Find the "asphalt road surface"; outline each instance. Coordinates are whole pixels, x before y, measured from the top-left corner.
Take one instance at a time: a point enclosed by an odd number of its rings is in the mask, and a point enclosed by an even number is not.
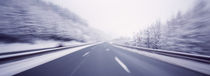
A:
[[[57,59],[52,61],[36,67],[20,73],[15,76],[207,76],[207,75],[188,69],[178,66],[161,61],[148,57],[134,53],[124,50],[120,48],[114,47],[110,44],[106,43],[102,43],[104,44],[95,45],[70,54]]]

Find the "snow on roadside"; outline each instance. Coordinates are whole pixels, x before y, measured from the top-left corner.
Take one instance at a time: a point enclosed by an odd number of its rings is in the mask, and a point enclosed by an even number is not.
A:
[[[210,64],[206,64],[190,60],[178,58],[167,56],[157,54],[143,51],[141,51],[134,49],[124,47],[120,46],[114,45],[115,47],[124,49],[128,51],[136,53],[142,55],[153,58],[166,62],[172,64],[183,67],[196,71],[202,73],[209,75],[210,75],[210,67],[209,69],[210,65]]]
[[[66,46],[71,46],[83,44],[85,43],[77,42],[78,41],[65,42],[51,41],[37,41],[33,44],[27,43],[19,43],[5,44],[1,43],[3,44],[0,44],[0,53],[12,52],[23,51],[23,50],[38,49],[45,48],[54,47],[58,46],[60,43],[64,44]]]

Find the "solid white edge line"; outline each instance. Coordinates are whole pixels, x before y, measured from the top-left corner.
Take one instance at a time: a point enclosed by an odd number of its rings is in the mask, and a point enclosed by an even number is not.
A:
[[[89,54],[89,52],[85,52],[87,53],[83,54],[83,57]]]
[[[9,58],[10,57],[23,55],[32,54],[42,52],[54,50],[57,50],[66,48],[71,47],[75,47],[73,46],[68,46],[64,47],[56,47],[58,48],[54,47],[54,48],[45,49],[37,51],[30,51],[21,53],[13,54],[5,55],[1,55],[0,58]],[[75,45],[78,46],[80,45]],[[83,45],[84,45],[84,44],[83,43]]]
[[[126,72],[130,73],[130,72],[126,65],[117,57],[115,57],[115,60],[119,63],[117,64],[121,64],[120,65]]]
[[[128,51],[142,55],[156,59],[160,60],[161,61],[166,62],[170,64],[172,64],[186,68],[202,73],[209,75],[210,75],[210,64],[205,64],[198,62],[190,60],[189,60],[178,58],[167,56],[153,53],[142,51],[141,51],[134,49],[124,47],[115,45],[112,46],[123,49],[127,51]]]
[[[80,50],[88,47],[96,45],[102,43],[100,42],[98,43],[92,44],[79,47],[77,47],[65,50],[52,53],[51,53],[44,55],[34,57],[21,60],[9,63],[3,64],[0,65],[0,76],[11,76],[19,73],[32,68],[48,62],[64,56]]]

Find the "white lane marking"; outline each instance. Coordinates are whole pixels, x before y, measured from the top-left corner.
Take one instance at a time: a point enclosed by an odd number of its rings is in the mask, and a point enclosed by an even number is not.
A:
[[[126,49],[124,50],[132,52],[142,55],[156,59],[172,64],[183,67],[189,69],[200,72],[205,74],[210,75],[210,67],[209,69],[210,65],[208,64],[202,63],[190,60],[189,60],[178,58],[168,56],[157,54],[144,51],[140,51],[135,49],[128,48],[120,46],[115,45],[113,46],[119,48],[124,49]]]
[[[79,51],[82,49],[92,46],[99,44],[100,43],[94,43],[96,44],[84,45],[86,46],[77,47],[69,49],[68,49],[61,51],[56,51],[58,52],[51,53],[44,55],[37,56],[21,60],[8,63],[2,64],[0,66],[0,76],[12,76],[16,74],[32,68],[48,62],[56,59],[66,55],[70,54],[74,52]]]
[[[115,59],[118,63],[119,64],[120,64],[123,69],[127,72],[130,73],[130,71],[124,63],[117,57],[115,57]]]
[[[87,53],[83,54],[83,57],[89,54],[89,52],[85,52]]]
[[[110,51],[109,47],[108,49],[107,47],[106,51]]]

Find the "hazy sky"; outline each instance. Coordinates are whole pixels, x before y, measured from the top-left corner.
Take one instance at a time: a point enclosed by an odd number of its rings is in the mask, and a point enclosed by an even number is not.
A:
[[[196,0],[47,0],[49,1],[59,5],[70,10],[71,11],[75,13],[84,19],[89,23],[89,25],[93,27],[108,33],[109,34],[119,36],[131,36],[133,33],[146,28],[148,25],[153,23],[157,20],[162,20],[160,21],[164,22],[169,19],[173,16],[179,11],[183,12],[190,9],[193,5],[195,1]]]

